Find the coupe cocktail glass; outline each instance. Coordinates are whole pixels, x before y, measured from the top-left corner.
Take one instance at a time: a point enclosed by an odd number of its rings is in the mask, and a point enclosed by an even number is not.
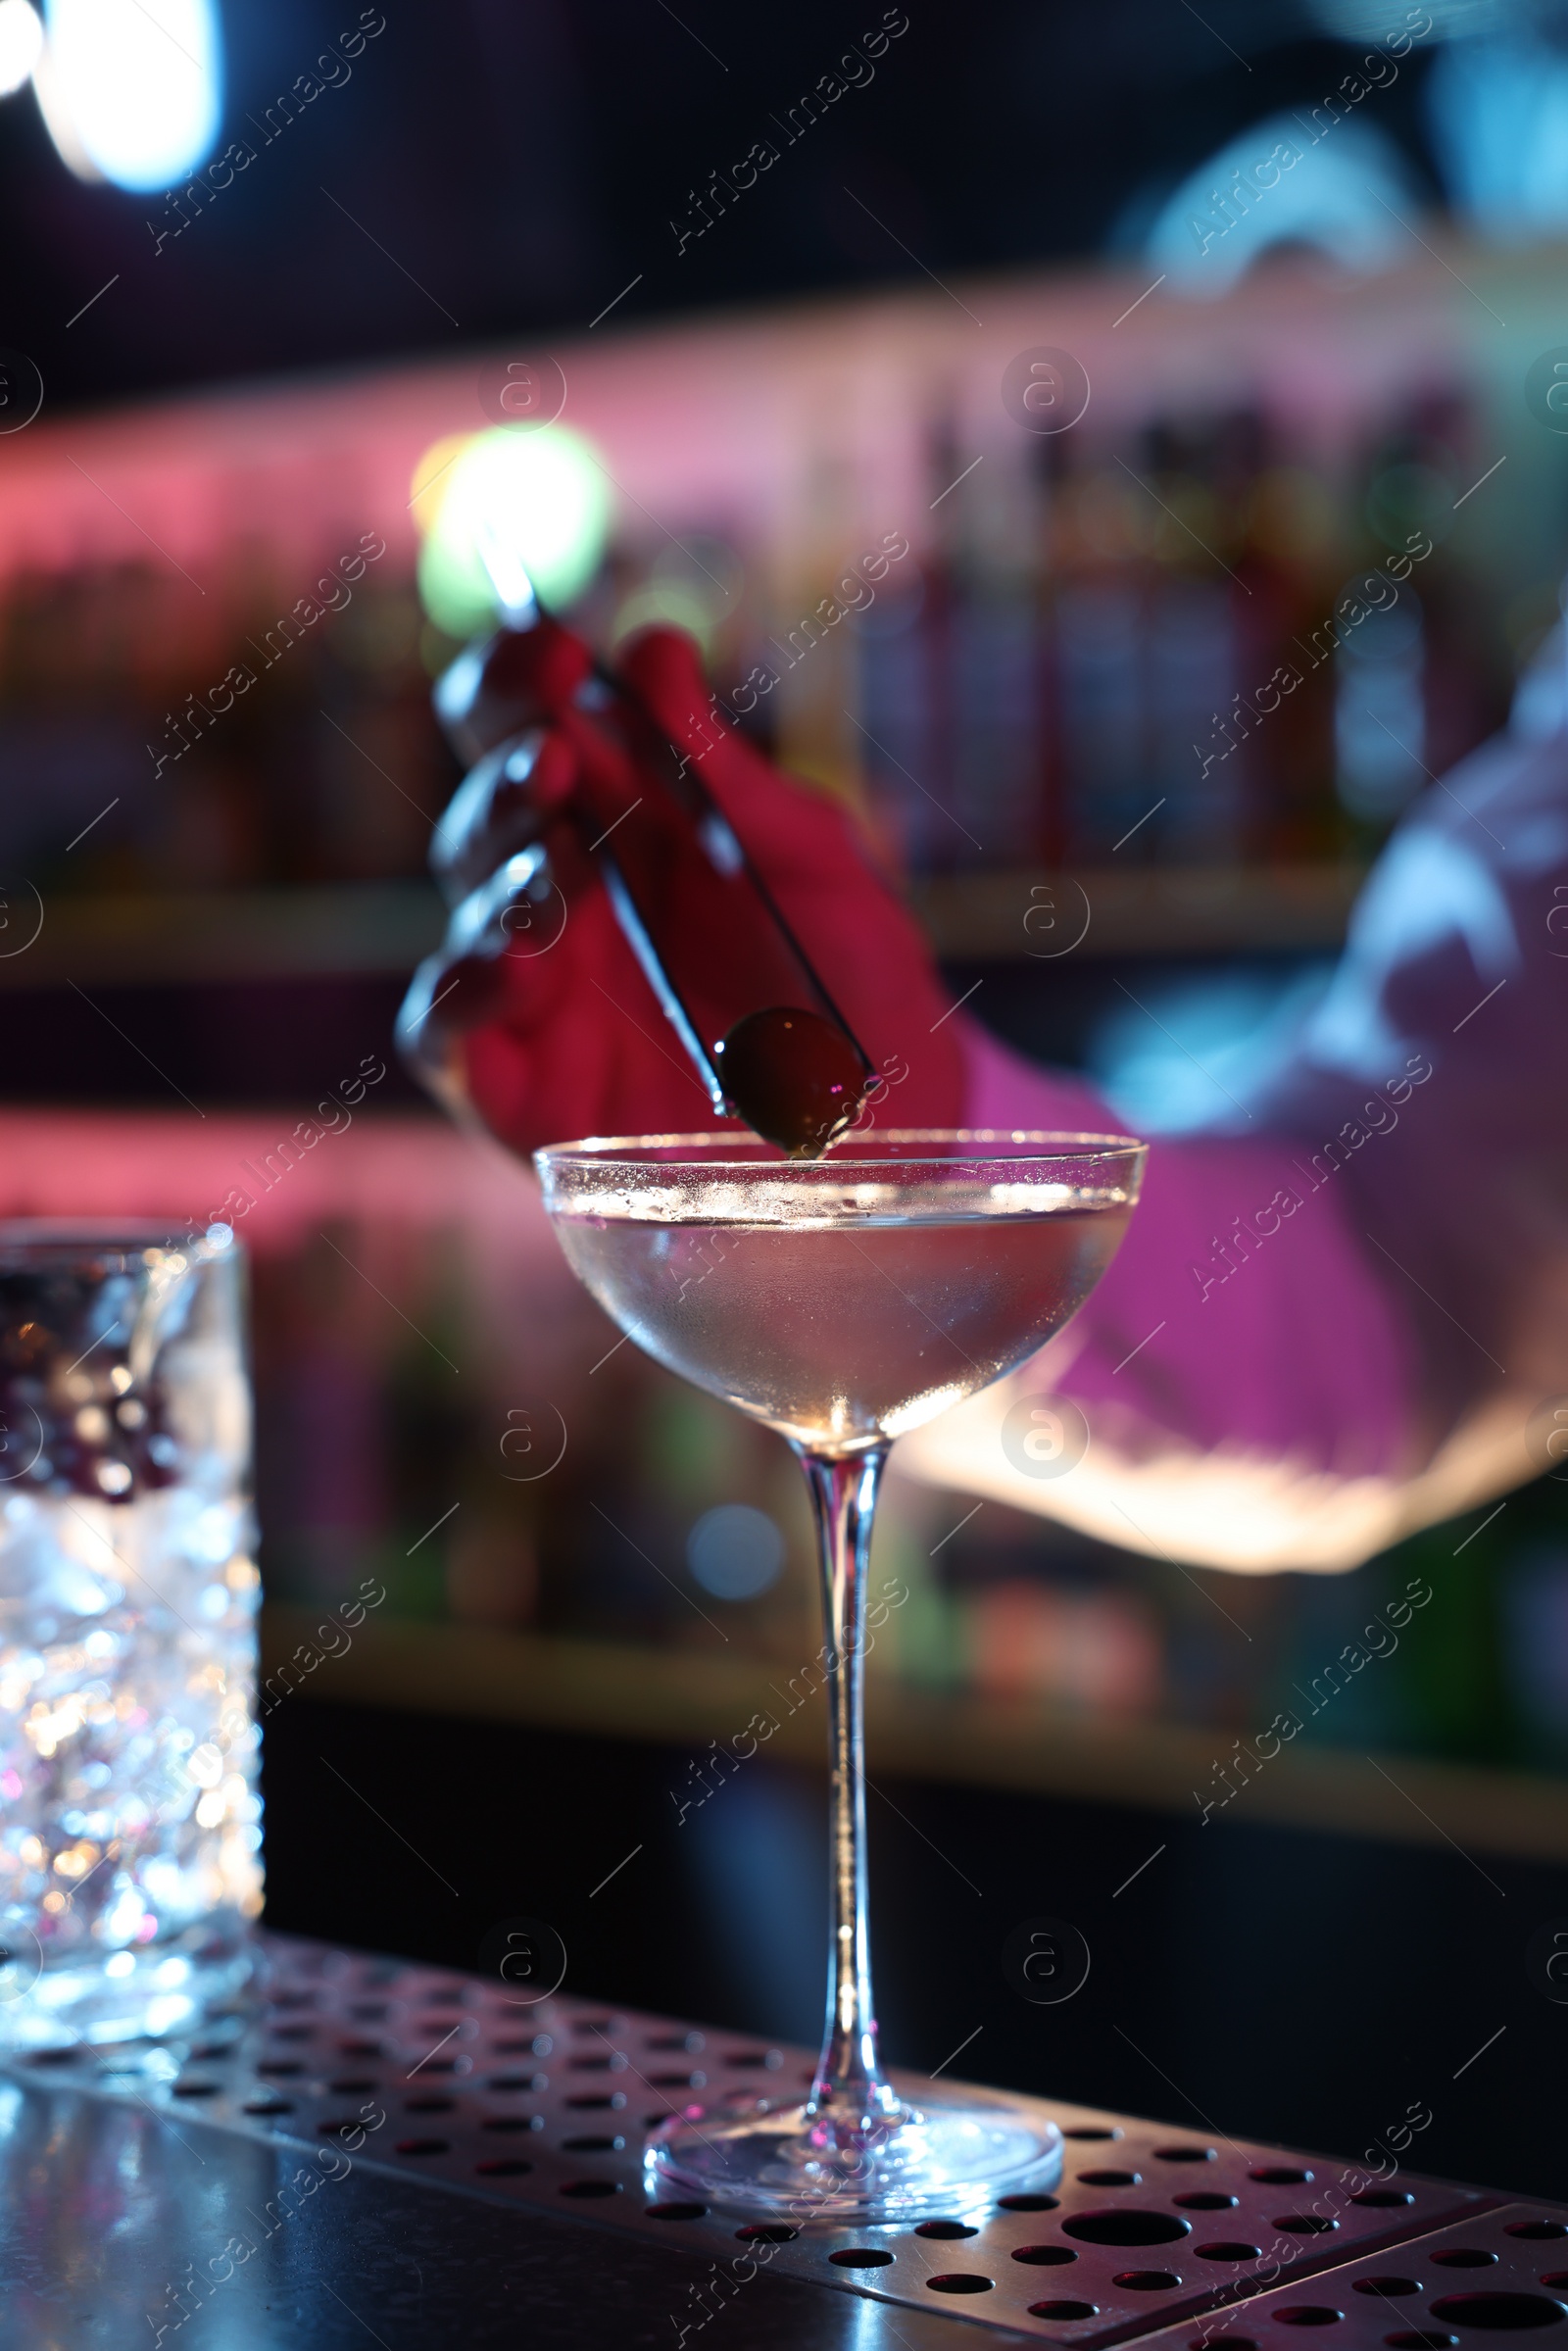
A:
[[[1138,1196],[1145,1147],[1121,1137],[946,1130],[894,1132],[875,1142],[847,1141],[843,1155],[805,1161],[735,1134],[599,1139],[536,1152],[546,1207],[572,1268],[619,1326],[656,1359],[783,1435],[803,1461],[819,1536],[826,1619],[830,1735],[831,1929],[826,2036],[808,2101],[689,2106],[654,2131],[646,2157],[656,2192],[768,2215],[875,2220],[945,2211],[1017,2187],[1051,2184],[1062,2158],[1055,2126],[988,2092],[902,2098],[879,2068],[868,1942],[862,1747],[862,1670],[867,1567],[878,1480],[892,1442],[1019,1365],[1056,1332],[1089,1296],[1114,1255]]]

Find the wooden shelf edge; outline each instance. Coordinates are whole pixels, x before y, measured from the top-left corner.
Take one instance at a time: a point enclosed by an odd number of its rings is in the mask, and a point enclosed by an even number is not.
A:
[[[1220,954],[1248,951],[1333,951],[1343,943],[1350,908],[1366,875],[1357,865],[1320,863],[1266,867],[1134,866],[1053,873],[1039,867],[933,878],[910,885],[908,899],[940,956],[952,960],[1040,960],[1043,965],[1116,955]]]
[[[175,986],[333,975],[405,974],[441,940],[445,909],[432,883],[407,878],[268,889],[86,897],[50,894],[32,943],[0,956],[0,992],[79,986]],[[911,885],[906,896],[941,956],[953,960],[1078,961],[1112,955],[1217,954],[1268,950],[1332,950],[1343,940],[1348,913],[1363,877],[1358,869],[1327,864],[1270,868],[1134,867],[1051,875],[1036,867],[928,879]]]
[[[820,1694],[789,1707],[787,1672],[766,1660],[720,1658],[459,1625],[366,1620],[346,1649],[288,1687],[278,1670],[311,1640],[320,1613],[275,1602],[263,1610],[264,1708],[321,1700],[691,1745],[695,1751],[742,1739],[758,1715],[777,1726],[755,1749],[794,1762],[819,1763],[826,1749]],[[908,1777],[1145,1807],[1200,1820],[1200,1789],[1212,1793],[1221,1739],[1170,1723],[1088,1721],[1018,1698],[921,1691],[873,1675],[868,1688],[868,1739],[880,1771]],[[1391,1755],[1382,1771],[1367,1757],[1342,1749],[1285,1747],[1208,1825],[1251,1822],[1552,1862],[1568,1861],[1568,1787],[1544,1776]]]
[[[440,942],[445,912],[435,885],[414,879],[290,888],[73,898],[54,894],[41,906],[35,939],[0,960],[0,989],[18,991],[79,985],[155,987],[333,975],[405,974]],[[16,925],[30,918],[19,898]]]

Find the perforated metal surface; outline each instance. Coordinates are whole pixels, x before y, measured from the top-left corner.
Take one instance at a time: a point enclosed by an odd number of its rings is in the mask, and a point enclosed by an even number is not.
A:
[[[1521,2335],[1532,2338],[1568,2327],[1568,2213],[1556,2207],[1520,2202],[1502,2206],[1398,2245],[1397,2252],[1344,2264],[1305,2286],[1296,2280],[1200,2322],[1161,2329],[1141,2351],[1288,2351],[1292,2343],[1315,2342],[1325,2351],[1460,2351]]]
[[[1331,2298],[1309,2281],[1498,2204],[1499,2197],[1408,2176],[1355,2194],[1342,2182],[1345,2166],[1081,2108],[1028,2100],[1062,2126],[1067,2157],[1060,2190],[914,2225],[858,2229],[808,2221],[790,2236],[749,2234],[745,2215],[647,2201],[640,2151],[646,2129],[688,2101],[793,2095],[810,2077],[810,2053],[565,1997],[525,2006],[470,1977],[268,1936],[270,1974],[261,2014],[219,2024],[201,2039],[12,2062],[12,2071],[266,2139],[341,2145],[362,2165],[688,2246],[715,2265],[712,2298],[763,2270],[1093,2351],[1110,2344],[1191,2323],[1267,2282],[1274,2290],[1247,2307]],[[897,2076],[901,2087],[918,2096],[921,2077]]]

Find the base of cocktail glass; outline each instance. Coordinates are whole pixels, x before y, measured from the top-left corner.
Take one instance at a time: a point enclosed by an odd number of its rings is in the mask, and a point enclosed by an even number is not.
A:
[[[800,2226],[814,2220],[875,2222],[956,2216],[1007,2193],[1055,2187],[1062,2170],[1062,2134],[1054,2123],[1001,2098],[970,2092],[905,2100],[872,2119],[839,2120],[801,2104],[785,2106],[764,2098],[688,2105],[654,2131],[646,2148],[649,2192],[660,2202],[697,2200],[721,2209]]]

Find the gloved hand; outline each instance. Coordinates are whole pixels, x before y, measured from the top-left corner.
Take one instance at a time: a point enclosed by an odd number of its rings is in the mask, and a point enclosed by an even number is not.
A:
[[[961,1120],[963,1078],[958,1023],[944,1018],[952,1004],[919,928],[872,867],[853,818],[815,792],[783,776],[712,708],[694,642],[674,629],[649,629],[623,649],[619,670],[647,716],[617,707],[612,724],[586,647],[554,620],[503,633],[461,661],[436,697],[448,732],[476,761],[437,827],[430,861],[454,909],[443,949],[419,967],[399,1018],[400,1044],[421,1077],[452,1109],[476,1118],[517,1152],[580,1135],[707,1130],[716,1123],[706,1089],[632,955],[587,849],[584,777],[667,772],[668,755],[657,729],[689,755],[867,1053],[890,1082],[877,1108],[878,1127],[954,1126]],[[541,841],[550,861],[524,892],[511,861]]]

